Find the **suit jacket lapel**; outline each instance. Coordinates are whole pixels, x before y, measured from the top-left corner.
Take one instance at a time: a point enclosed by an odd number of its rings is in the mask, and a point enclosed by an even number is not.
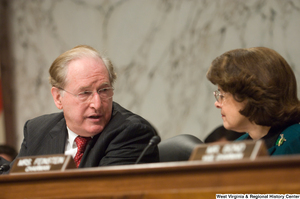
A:
[[[59,154],[64,153],[65,149],[65,145],[67,137],[67,131],[65,119],[64,118],[58,122],[49,132],[49,137],[50,135],[49,141],[44,147],[47,151],[47,153],[52,154]]]
[[[104,145],[102,144],[97,144],[95,148],[94,147],[96,143],[97,142],[101,142],[101,139],[99,138],[101,134],[102,133],[95,135],[91,141],[88,144],[86,148],[80,163],[79,168],[88,167],[92,167],[99,166],[99,162],[102,158],[104,154]]]

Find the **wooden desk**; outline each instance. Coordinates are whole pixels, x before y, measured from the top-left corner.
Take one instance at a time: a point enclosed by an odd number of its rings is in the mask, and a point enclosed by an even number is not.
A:
[[[300,156],[285,157],[275,158],[266,157],[253,161],[229,161],[223,162],[205,163],[198,161],[185,162],[163,163],[146,164],[125,166],[117,166],[83,169],[74,169],[63,172],[51,172],[0,176],[0,199],[12,198],[14,199],[21,198],[60,198],[64,199],[71,198],[83,198],[87,199],[106,198],[112,198],[153,199],[151,198],[178,199],[197,198],[204,199],[215,198],[215,193],[274,194],[300,194]]]

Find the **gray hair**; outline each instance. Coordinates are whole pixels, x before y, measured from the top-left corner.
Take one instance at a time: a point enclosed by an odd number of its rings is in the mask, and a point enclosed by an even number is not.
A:
[[[87,45],[79,45],[65,52],[58,57],[56,59],[52,64],[49,70],[49,74],[50,74],[49,80],[50,84],[54,87],[60,88],[64,88],[64,87],[66,83],[66,78],[68,70],[68,66],[71,61],[85,57],[87,57],[100,58],[103,62],[108,71],[109,75],[110,85],[111,83],[112,87],[117,77],[113,66],[111,62],[108,58],[104,57],[102,57],[98,51],[91,47]]]

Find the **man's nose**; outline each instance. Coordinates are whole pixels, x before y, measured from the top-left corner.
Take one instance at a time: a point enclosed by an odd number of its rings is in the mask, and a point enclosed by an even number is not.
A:
[[[96,92],[95,91],[92,95],[91,101],[90,102],[91,106],[95,108],[96,109],[98,109],[101,105],[101,100],[103,99],[101,99],[99,94]]]

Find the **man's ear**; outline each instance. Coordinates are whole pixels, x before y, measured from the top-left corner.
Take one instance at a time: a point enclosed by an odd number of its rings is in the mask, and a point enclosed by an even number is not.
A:
[[[54,102],[58,109],[63,109],[63,107],[61,102],[62,94],[61,96],[61,91],[60,89],[56,87],[52,87],[51,90],[52,95],[54,100]]]

